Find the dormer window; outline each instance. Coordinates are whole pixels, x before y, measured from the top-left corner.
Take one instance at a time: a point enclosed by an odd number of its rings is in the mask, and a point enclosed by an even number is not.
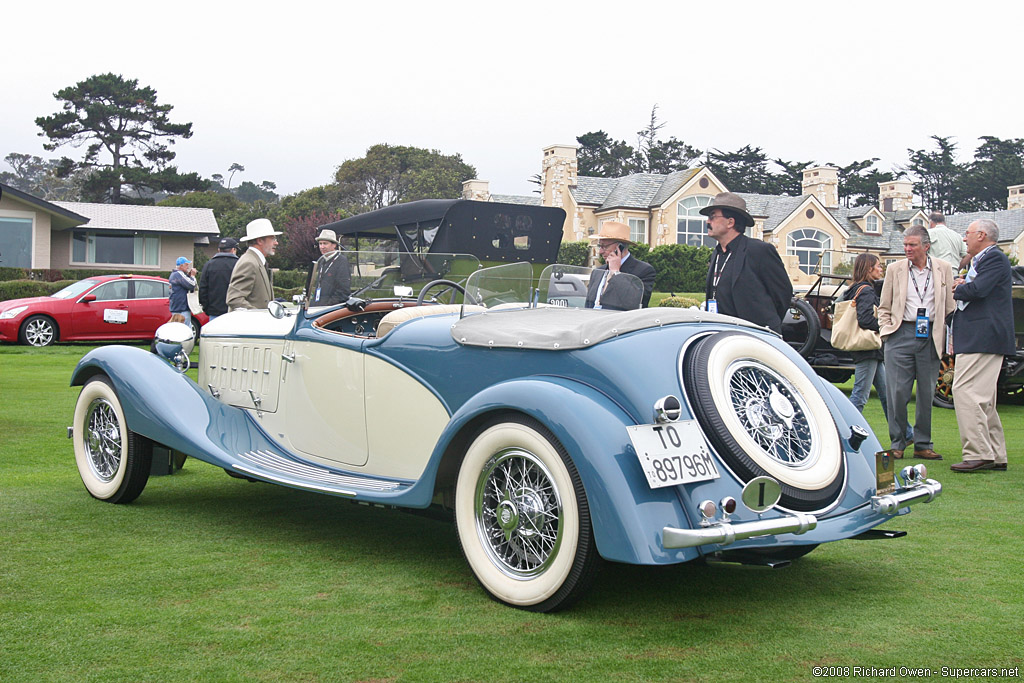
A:
[[[879,234],[880,230],[878,217],[875,215],[867,215],[865,221],[865,232],[873,234]]]

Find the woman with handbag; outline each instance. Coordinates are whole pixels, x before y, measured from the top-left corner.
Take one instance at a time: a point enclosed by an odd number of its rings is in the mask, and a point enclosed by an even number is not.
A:
[[[879,301],[874,282],[883,278],[884,270],[879,258],[874,254],[862,253],[855,259],[853,269],[853,284],[847,289],[839,301],[856,300],[857,322],[860,328],[874,331],[877,335],[879,328],[875,310]],[[886,384],[882,349],[849,352],[855,364],[854,386],[850,396],[851,401],[862,413],[869,397],[872,384],[876,388],[883,412],[887,416]]]

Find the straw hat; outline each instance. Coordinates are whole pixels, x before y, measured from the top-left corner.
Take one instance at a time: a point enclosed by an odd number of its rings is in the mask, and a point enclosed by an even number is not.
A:
[[[625,243],[630,246],[636,245],[630,238],[630,231],[629,226],[623,223],[614,221],[606,221],[601,225],[599,234],[589,236],[590,241],[607,240],[611,240]]]

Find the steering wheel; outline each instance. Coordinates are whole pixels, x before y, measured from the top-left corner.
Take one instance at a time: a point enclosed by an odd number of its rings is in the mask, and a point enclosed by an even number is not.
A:
[[[430,282],[421,289],[416,301],[417,306],[423,305],[428,291],[433,288],[444,286],[453,291],[450,299],[454,299],[454,291],[462,293],[468,303],[474,303],[471,296],[467,294],[465,288],[461,285],[453,281],[445,279],[438,279]]]

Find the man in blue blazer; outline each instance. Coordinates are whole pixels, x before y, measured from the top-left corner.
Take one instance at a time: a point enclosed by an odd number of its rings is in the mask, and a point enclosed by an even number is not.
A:
[[[744,234],[746,228],[754,225],[754,220],[747,211],[745,200],[731,192],[718,193],[710,205],[699,212],[707,217],[708,235],[718,242],[710,260],[706,283],[706,310],[736,317],[770,328],[781,334],[783,320],[793,295],[793,288],[780,256],[775,247],[761,240],[749,238]]]
[[[962,462],[950,466],[954,472],[970,472],[1007,469],[1007,454],[1003,429],[996,408],[998,379],[1004,356],[1016,353],[1013,322],[1011,266],[1007,257],[997,246],[999,228],[992,220],[984,219],[970,223],[964,238],[971,261],[969,273],[953,282],[953,297],[957,302],[952,321],[953,349],[955,356],[955,374],[952,388],[962,446]]]

